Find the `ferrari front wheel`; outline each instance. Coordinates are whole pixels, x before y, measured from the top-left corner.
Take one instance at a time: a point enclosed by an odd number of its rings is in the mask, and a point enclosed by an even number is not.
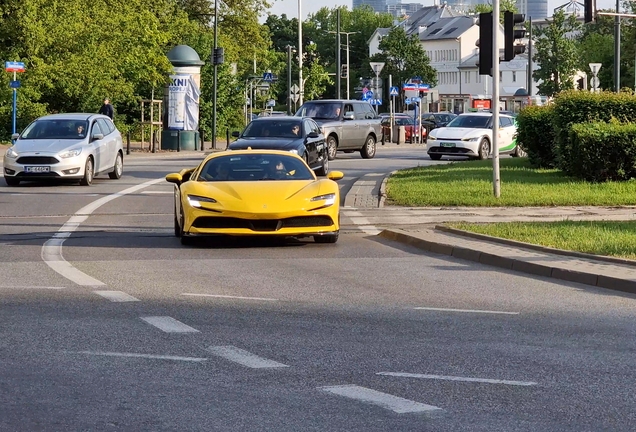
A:
[[[338,241],[339,235],[339,231],[335,231],[337,232],[321,235],[315,235],[313,240],[317,243],[335,243]]]
[[[181,213],[181,217],[180,219],[181,223],[179,229],[179,233],[178,238],[179,236],[182,245],[190,245],[193,243],[193,239],[186,234],[183,228],[185,224],[183,210],[182,208]],[[176,222],[176,216],[175,218],[175,224]]]

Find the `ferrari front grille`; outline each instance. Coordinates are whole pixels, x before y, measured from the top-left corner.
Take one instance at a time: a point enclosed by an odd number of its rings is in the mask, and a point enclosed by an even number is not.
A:
[[[22,156],[17,159],[16,162],[23,165],[51,165],[56,164],[60,161],[55,157],[43,156]]]
[[[203,216],[195,219],[192,226],[196,228],[213,229],[247,229],[258,232],[273,231],[277,231],[283,228],[291,228],[310,227],[329,226],[333,225],[332,219],[328,216],[306,216],[294,217],[283,219],[269,219],[256,220],[227,217],[221,217]]]

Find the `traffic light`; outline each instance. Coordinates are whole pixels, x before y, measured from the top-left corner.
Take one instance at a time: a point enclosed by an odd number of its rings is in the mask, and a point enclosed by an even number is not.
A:
[[[594,22],[595,20],[596,8],[596,0],[584,0],[584,21],[585,23]]]
[[[480,13],[477,24],[479,25],[479,38],[475,45],[479,48],[479,58],[477,65],[479,69],[479,74],[492,76],[493,56],[493,16],[491,11],[487,13]]]
[[[348,69],[346,64],[343,64],[341,67],[341,78],[347,78],[348,74]]]
[[[510,11],[504,11],[504,30],[505,38],[504,61],[512,61],[516,55],[521,54],[525,52],[525,45],[515,45],[515,40],[524,38],[526,34],[526,29],[515,29],[515,25],[525,22],[525,14],[516,14]]]

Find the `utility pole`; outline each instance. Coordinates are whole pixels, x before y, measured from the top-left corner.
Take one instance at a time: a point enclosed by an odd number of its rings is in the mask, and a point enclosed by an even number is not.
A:
[[[499,72],[500,68],[499,61],[500,57],[499,48],[499,44],[500,34],[499,30],[500,8],[500,0],[493,0],[492,6],[493,6],[492,16],[493,20],[492,27],[493,31],[492,78],[493,85],[492,92],[492,141],[491,145],[493,170],[493,191],[496,198],[500,198],[500,177],[499,154],[499,104],[500,82]]]
[[[615,92],[620,92],[620,58],[621,52],[620,48],[621,32],[621,25],[620,6],[620,0],[616,0],[616,10],[615,23],[614,58],[614,72]]]
[[[360,32],[340,32],[340,34],[346,36],[346,64],[347,68],[346,79],[347,80],[346,85],[346,98],[350,100],[350,62],[349,39],[349,34],[356,34]],[[326,33],[336,34],[339,32],[329,31]],[[341,73],[338,70],[337,73]]]
[[[303,105],[304,93],[303,68],[303,44],[302,40],[303,36],[302,31],[302,24],[301,1],[303,0],[298,0],[298,46],[299,80],[299,104]]]
[[[212,125],[212,148],[216,150],[217,124],[217,98],[218,76],[219,53],[218,44],[218,6],[219,0],[214,0],[214,36],[213,63],[213,102]]]
[[[337,10],[337,18],[336,41],[336,99],[341,99],[341,53],[340,24],[341,24],[340,19],[341,14],[340,13],[340,7]]]
[[[532,74],[533,72],[533,58],[532,60],[533,52],[532,25],[532,19],[530,16],[529,21],[529,25],[528,48],[528,62],[527,85],[527,90],[528,96],[533,96],[533,83],[534,83]]]
[[[291,93],[292,79],[291,75],[292,71],[291,65],[292,47],[291,45],[287,45],[287,114],[291,116],[291,109],[292,97]]]

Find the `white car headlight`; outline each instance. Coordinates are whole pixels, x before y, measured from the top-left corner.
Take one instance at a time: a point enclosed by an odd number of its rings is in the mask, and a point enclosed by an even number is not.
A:
[[[470,141],[474,142],[480,140],[481,137],[472,137],[470,138],[463,138],[462,141]]]
[[[203,202],[210,203],[214,203],[218,202],[215,199],[207,197],[198,196],[192,195],[188,195],[187,198],[189,205],[196,208],[201,208]]]
[[[298,155],[299,153],[300,152],[296,149],[293,149],[289,151],[292,153]]]
[[[59,154],[60,157],[66,159],[66,158],[75,157],[81,154],[82,150],[81,146],[80,148],[76,148],[63,152]]]
[[[332,193],[331,194],[327,194],[319,196],[316,196],[312,198],[311,199],[312,202],[319,201],[325,201],[324,203],[324,207],[332,205],[335,203],[335,195],[336,194]]]
[[[5,156],[8,158],[14,159],[18,157],[18,153],[12,148],[14,147],[11,147],[6,151]]]
[[[428,140],[436,140],[437,138],[433,135],[429,135],[428,138]]]

